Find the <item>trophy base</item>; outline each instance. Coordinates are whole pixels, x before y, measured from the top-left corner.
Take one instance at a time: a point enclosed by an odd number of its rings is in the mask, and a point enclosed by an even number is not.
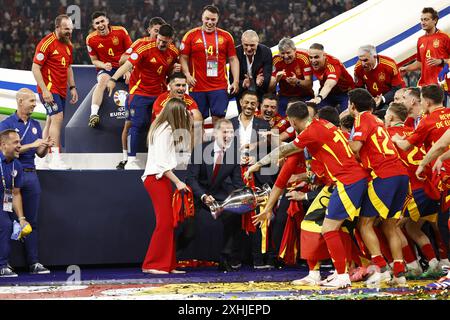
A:
[[[218,219],[222,212],[223,211],[211,211],[211,216],[216,220]]]

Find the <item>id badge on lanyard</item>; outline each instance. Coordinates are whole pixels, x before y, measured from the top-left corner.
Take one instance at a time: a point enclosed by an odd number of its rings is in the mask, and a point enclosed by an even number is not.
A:
[[[216,52],[216,56],[209,56],[207,46],[206,39],[203,29],[202,31],[203,41],[205,50],[206,60],[206,73],[207,77],[218,77],[219,61],[218,62],[219,54],[219,45],[218,40],[217,29],[215,32]]]
[[[12,189],[8,189],[6,186],[6,183],[4,174],[3,165],[0,160],[0,167],[2,179],[3,189],[4,194],[3,201],[3,211],[8,212],[13,212],[13,195],[12,191],[14,188],[14,182],[15,174],[14,165],[13,163],[12,174]]]

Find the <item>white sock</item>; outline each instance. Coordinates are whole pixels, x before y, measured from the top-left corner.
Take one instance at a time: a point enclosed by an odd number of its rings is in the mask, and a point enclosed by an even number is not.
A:
[[[128,159],[128,150],[123,150],[123,161],[127,161]]]
[[[100,106],[95,104],[92,104],[91,107],[91,115],[97,115],[99,110]]]

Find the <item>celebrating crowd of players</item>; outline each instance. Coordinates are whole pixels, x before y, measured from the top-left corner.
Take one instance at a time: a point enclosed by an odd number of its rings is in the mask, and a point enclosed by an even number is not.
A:
[[[89,126],[95,129],[100,121],[99,111],[105,94],[111,95],[118,81],[124,81],[130,87],[126,105],[129,114],[122,133],[123,158],[117,169],[142,169],[136,158],[139,141],[145,137],[150,124],[173,97],[183,100],[196,128],[202,128],[203,120],[210,116],[217,131],[225,124],[219,120],[225,117],[230,97],[237,97],[239,116],[231,121],[242,150],[247,149],[251,155],[241,163],[243,181],[252,188],[266,182],[275,183],[266,207],[242,219],[240,227],[248,233],[257,235],[252,240],[255,268],[271,267],[278,256],[286,257],[286,251],[300,251],[300,257],[307,260],[311,273],[304,279],[295,280],[294,284],[311,284],[343,288],[351,285],[351,281],[366,280],[368,285],[385,280],[404,286],[407,277],[440,277],[443,267],[448,267],[448,226],[438,226],[438,215],[448,214],[446,163],[438,159],[435,163],[425,156],[450,126],[450,111],[444,107],[444,91],[438,81],[439,74],[450,60],[450,36],[437,29],[438,15],[433,8],[423,8],[420,25],[426,33],[418,39],[416,62],[400,68],[392,58],[378,54],[374,45],[360,46],[353,78],[340,61],[327,52],[322,44],[314,43],[306,50],[298,49],[292,39],[284,38],[279,41],[278,54],[272,57],[270,49],[259,42],[257,33],[251,30],[243,32],[241,45],[235,47],[233,36],[218,27],[219,11],[213,4],[203,8],[201,26],[188,31],[177,49],[173,43],[174,29],[159,17],[151,19],[147,29],[149,36],[132,42],[125,28],[111,25],[105,12],[95,12],[92,16],[93,32],[86,37],[87,50],[97,71],[97,83],[93,93]],[[48,118],[43,134],[44,138],[51,137],[55,143],[51,150],[50,169],[67,169],[59,154],[59,135],[67,91],[71,94],[71,104],[78,99],[72,68],[72,46],[70,40],[73,24],[68,16],[58,16],[54,33],[47,35],[36,47],[33,69],[41,99],[47,110]],[[286,241],[288,221],[299,214],[294,223],[301,227],[301,247],[293,248],[294,239]],[[406,88],[401,74],[421,69],[420,88]],[[336,272],[323,281],[318,272],[320,261],[331,257]],[[281,159],[280,172],[268,177],[257,172],[272,161]],[[226,271],[237,269],[240,263],[232,256],[224,257],[221,266]],[[260,152],[251,152],[268,140],[272,141],[270,154],[262,157]],[[423,272],[417,251],[426,259],[427,270]],[[315,95],[313,89],[313,78],[319,80],[320,88]],[[257,128],[271,129],[270,134],[252,133]],[[423,233],[423,224],[429,224],[432,232]],[[252,223],[264,225],[265,230],[252,228]],[[201,201],[205,203],[210,195],[202,194]],[[261,126],[253,118],[261,119],[267,125]],[[287,186],[289,191],[278,201]],[[273,221],[271,234],[268,221]]]

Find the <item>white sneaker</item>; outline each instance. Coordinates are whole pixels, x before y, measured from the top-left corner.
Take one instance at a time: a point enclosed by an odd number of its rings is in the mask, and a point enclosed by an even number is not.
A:
[[[372,272],[366,281],[366,285],[369,287],[377,287],[384,283],[386,283],[390,282],[392,278],[390,273],[389,270],[387,270],[383,272],[376,271]]]
[[[407,287],[407,281],[405,276],[402,276],[398,277],[394,276],[391,282],[394,285],[402,287]]]
[[[310,271],[308,275],[306,277],[292,281],[291,284],[294,285],[304,286],[308,285],[315,286],[319,285],[321,280],[320,271]]]
[[[129,160],[126,164],[124,168],[126,169],[124,170],[143,170],[143,168],[141,168],[140,163],[139,164],[138,160]]]
[[[418,262],[417,260],[406,265],[407,271],[407,277],[413,278],[415,277],[419,277],[423,272],[423,270],[421,266]]]
[[[36,170],[46,170],[50,169],[49,166],[48,161],[47,161],[49,157],[47,156],[43,158],[36,156],[35,158],[35,162]]]
[[[438,265],[440,270],[444,271],[445,270],[449,270],[450,268],[450,263],[449,259],[442,259],[440,260]]]
[[[345,274],[337,274],[335,278],[332,280],[328,282],[324,282],[324,281],[321,282],[321,286],[331,288],[340,289],[344,289],[350,287],[351,287],[351,282],[350,277],[348,273],[343,273]]]
[[[53,157],[48,166],[49,166],[49,169],[54,170],[70,170],[71,168],[70,166],[66,165],[64,161],[59,157],[57,157],[53,156]]]

